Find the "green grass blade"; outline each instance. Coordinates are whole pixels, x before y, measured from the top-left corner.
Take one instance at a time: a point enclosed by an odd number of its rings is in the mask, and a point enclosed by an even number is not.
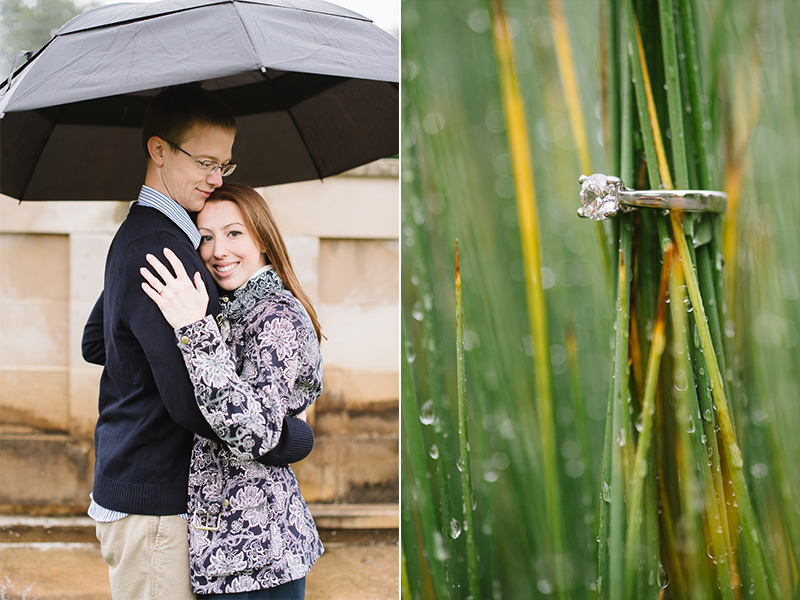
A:
[[[464,518],[464,533],[466,538],[469,591],[470,595],[474,600],[478,600],[481,596],[478,578],[478,571],[477,552],[475,538],[475,524],[473,512],[473,498],[471,478],[471,470],[465,385],[466,381],[464,362],[464,341],[463,312],[461,288],[461,278],[458,249],[458,240],[456,240],[455,259],[456,334],[457,374],[458,404],[458,427],[460,451],[459,468],[461,472],[463,502],[462,507]]]

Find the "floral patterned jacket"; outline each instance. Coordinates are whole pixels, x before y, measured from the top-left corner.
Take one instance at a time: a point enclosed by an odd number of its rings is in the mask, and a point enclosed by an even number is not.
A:
[[[222,297],[218,323],[211,317],[175,330],[201,412],[227,447],[195,435],[189,478],[189,543],[192,585],[196,593],[235,593],[273,587],[305,576],[324,550],[314,523],[290,466],[265,466],[253,460],[278,444],[283,416],[299,414],[321,394],[322,361],[315,330],[303,306],[283,285],[276,272],[269,267],[253,276],[232,298]]]

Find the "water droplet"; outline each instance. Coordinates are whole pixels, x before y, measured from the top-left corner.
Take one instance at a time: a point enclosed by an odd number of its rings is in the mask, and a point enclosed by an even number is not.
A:
[[[460,525],[457,520],[453,518],[450,523],[450,535],[453,539],[457,539],[461,533],[461,529]]]
[[[429,425],[433,423],[435,419],[435,414],[433,408],[433,403],[431,399],[429,399],[422,405],[419,417],[421,422],[426,425]]]
[[[603,482],[601,493],[601,495],[602,499],[606,502],[610,502],[611,500],[611,492],[610,487],[607,482]]]
[[[710,559],[716,564],[717,563],[717,559],[714,552],[712,544],[709,543],[707,546],[707,554]]]
[[[436,444],[432,444],[432,445],[430,449],[430,457],[435,460],[438,459],[439,455],[439,450]]]
[[[463,472],[463,471],[465,467],[465,462],[463,458],[459,457],[456,464],[457,468],[458,468],[459,472]]]
[[[421,309],[421,304],[418,300],[414,305],[412,312],[412,317],[416,320],[421,322],[424,318],[424,315]]]
[[[679,391],[687,391],[689,383],[688,378],[685,371],[681,370],[677,370],[675,374],[674,379],[674,384],[675,388]]]
[[[484,480],[488,482],[488,483],[492,483],[496,482],[499,478],[499,474],[495,471],[491,470],[484,472]]]
[[[670,582],[669,574],[665,569],[663,565],[659,565],[659,571],[658,584],[661,589],[666,589]]]
[[[408,363],[413,363],[416,358],[416,350],[413,345],[410,341],[405,341],[405,348],[406,358]]]
[[[694,419],[692,415],[689,415],[688,419],[689,423],[687,431],[690,435],[691,434],[695,432],[695,423]]]
[[[552,586],[549,581],[542,579],[537,582],[537,588],[541,594],[550,595],[553,591]]]
[[[617,434],[616,440],[618,445],[621,447],[625,446],[627,441],[627,437],[625,428],[620,428],[620,429]]]
[[[644,414],[640,414],[635,423],[635,428],[636,426],[637,431],[642,432],[642,431],[644,427]]]
[[[713,418],[712,413],[710,408],[706,408],[703,414],[704,421],[705,420],[708,422],[712,422]]]

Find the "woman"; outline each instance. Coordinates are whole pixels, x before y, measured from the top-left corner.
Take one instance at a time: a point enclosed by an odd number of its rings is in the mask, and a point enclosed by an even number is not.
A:
[[[313,306],[296,279],[280,233],[263,198],[249,186],[228,183],[211,194],[202,211],[197,214],[201,258],[222,291],[218,320],[205,316],[209,296],[198,272],[191,281],[179,259],[166,248],[165,255],[176,275],[151,254],[146,258],[159,277],[143,267],[143,290],[157,304],[175,332],[201,411],[225,446],[195,435],[189,479],[189,540],[192,586],[199,598],[304,598],[305,576],[323,550],[314,522],[302,497],[295,477],[289,466],[266,466],[253,461],[277,444],[284,415],[299,415],[321,394],[320,329]]]

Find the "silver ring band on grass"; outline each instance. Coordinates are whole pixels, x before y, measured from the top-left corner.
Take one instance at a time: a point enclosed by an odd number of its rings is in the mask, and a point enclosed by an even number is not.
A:
[[[665,210],[678,210],[692,212],[703,212],[722,213],[726,210],[727,196],[724,192],[714,191],[688,190],[632,190],[625,187],[621,179],[601,174],[594,174],[590,176],[581,175],[580,179],[581,187],[581,207],[577,211],[579,216],[599,221],[607,219],[621,212],[625,212],[639,208],[653,208]]]

